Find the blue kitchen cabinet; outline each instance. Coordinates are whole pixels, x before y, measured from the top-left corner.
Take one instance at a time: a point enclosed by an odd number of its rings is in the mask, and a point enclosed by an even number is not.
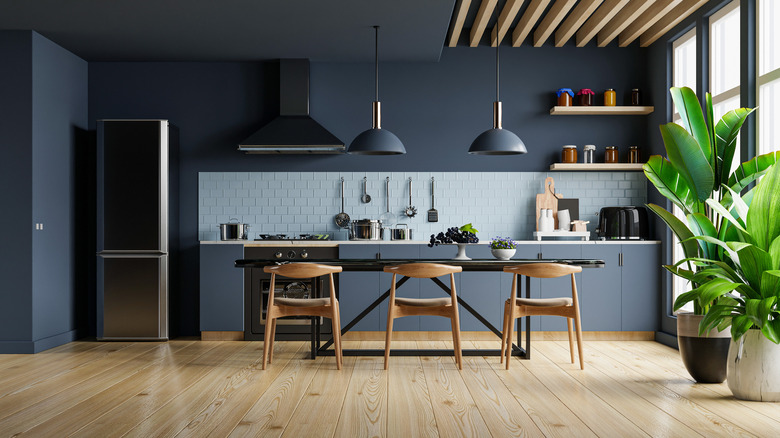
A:
[[[379,281],[381,273],[377,272],[343,272],[339,275],[339,300],[342,328],[344,327],[380,296]],[[339,258],[345,259],[358,258],[367,258],[372,259],[376,257],[380,250],[378,244],[340,244],[339,249]],[[350,330],[359,331],[375,331],[384,330],[384,327],[380,326],[380,310],[378,306],[367,315]]]
[[[660,327],[660,303],[661,299],[660,280],[663,275],[660,253],[661,245],[653,244],[626,244],[621,246],[622,254],[621,280],[622,294],[620,311],[623,331],[657,331]]]
[[[412,244],[380,244],[380,255],[382,259],[420,259],[420,245]],[[434,317],[407,316],[402,318],[395,319],[393,323],[393,331],[409,331],[430,330],[426,328],[421,328],[421,319],[425,318],[429,319]],[[397,296],[408,298],[420,298],[421,286],[424,282],[433,284],[430,280],[410,278],[401,287],[397,289]],[[390,289],[392,282],[392,274],[382,272],[380,275],[379,286],[380,294]],[[385,330],[387,325],[387,319],[388,301],[386,300],[379,305],[380,319],[380,330]],[[397,279],[403,278],[399,275]]]
[[[569,276],[559,278],[545,279],[541,280],[540,298],[571,297],[571,281]],[[582,258],[582,245],[578,244],[550,244],[546,245],[542,245],[542,258],[547,259],[575,259]],[[567,319],[562,317],[554,316],[540,316],[540,330],[545,331],[567,331]],[[575,274],[578,291],[582,291],[582,274]],[[589,297],[582,292],[579,296],[580,306],[584,306]],[[583,322],[583,330],[592,330],[585,326]]]
[[[583,330],[592,331],[622,331],[621,305],[622,295],[621,284],[622,268],[619,263],[622,245],[616,244],[596,244],[594,245],[584,245],[582,249],[582,258],[603,259],[606,265],[602,268],[584,268],[581,273],[582,281],[582,288],[578,289],[581,299],[581,318]]]
[[[500,287],[501,291],[499,303],[499,311],[503,322],[504,303],[509,298],[512,293],[512,274],[500,272],[501,280]],[[537,259],[542,251],[540,244],[523,244],[517,246],[515,255],[511,258],[518,259],[534,260]],[[530,298],[540,298],[541,284],[540,279],[532,278]],[[531,331],[537,331],[541,330],[540,317],[531,317]],[[522,297],[525,297],[525,278],[521,288],[522,293]],[[523,317],[521,329],[525,330],[525,322]],[[503,326],[496,326],[501,330]]]
[[[200,249],[200,331],[244,331],[244,270],[234,267],[235,260],[243,258],[243,245],[237,244],[201,244]]]
[[[460,286],[458,290],[459,296],[487,320],[500,330],[502,318],[502,308],[500,304],[502,295],[501,280],[501,272],[461,272],[460,277]],[[485,331],[489,330],[476,318],[461,305],[459,311],[461,330],[466,331]],[[467,255],[473,259],[494,259],[490,251],[489,245],[472,245],[467,247]]]

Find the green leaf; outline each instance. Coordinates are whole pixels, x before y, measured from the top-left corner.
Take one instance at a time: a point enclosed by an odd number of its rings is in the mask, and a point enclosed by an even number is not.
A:
[[[768,253],[754,245],[745,243],[739,243],[731,244],[730,245],[737,253],[739,260],[740,269],[747,283],[755,290],[760,291],[761,287],[762,273],[771,269],[772,260]]]
[[[745,315],[740,315],[732,317],[731,333],[732,337],[735,341],[742,337],[753,325],[753,323],[749,317]]]
[[[681,117],[682,126],[694,137],[696,142],[708,163],[709,163],[712,154],[711,149],[710,136],[704,118],[700,104],[693,90],[688,87],[676,88],[678,87],[671,87],[670,92],[676,108]]]
[[[714,140],[716,137],[715,129],[716,123],[714,119],[712,100],[711,94],[708,91],[705,95],[705,106],[707,118],[708,130],[709,128],[708,135],[709,134],[711,150],[710,165],[714,172],[715,180],[715,187],[719,187],[722,183],[720,179],[721,172],[718,165],[720,161],[719,159],[718,149]]]
[[[661,132],[669,160],[695,193],[698,200],[703,201],[711,196],[714,186],[714,173],[709,162],[709,157],[700,146],[696,139],[680,126],[674,123],[669,123],[660,126]]]
[[[718,233],[715,227],[709,219],[701,213],[694,213],[687,216],[688,222],[691,232],[695,235],[717,238]],[[702,257],[712,259],[717,258],[717,254],[716,245],[712,243],[701,240],[700,239],[699,244],[701,251]]]
[[[721,186],[731,195],[732,203],[733,206],[738,218],[742,220],[744,224],[746,221],[749,208],[747,204],[740,195],[740,194],[729,187],[725,185]]]
[[[780,237],[776,237],[770,245],[768,253],[769,253],[772,259],[772,269],[780,269]]]
[[[703,212],[703,206],[698,200],[691,188],[670,161],[659,155],[652,155],[643,166],[644,173],[648,179],[656,188],[660,193],[676,205],[681,208],[686,215],[695,212]]]
[[[734,218],[732,214],[716,201],[713,199],[709,199],[705,201],[710,207],[714,211],[721,215],[721,217],[725,219],[731,223],[731,225],[742,233],[743,233],[742,238],[749,237],[751,236],[744,236],[749,234],[743,225],[739,221],[738,219]]]
[[[775,299],[780,298],[780,270],[769,270],[762,273],[761,278],[761,284],[760,289],[761,295],[764,299],[775,298]]]
[[[765,337],[770,340],[776,344],[780,344],[780,318],[776,318],[773,320],[769,321],[763,326],[761,330]]]
[[[721,303],[711,306],[700,323],[699,328],[699,334],[702,335],[712,329],[717,327],[719,330],[723,330],[720,326],[723,321],[730,318],[734,309],[734,305],[726,304],[719,304]]]
[[[741,284],[718,278],[715,278],[704,284],[695,290],[697,290],[699,294],[699,299],[701,303],[711,303],[721,296],[736,289]]]
[[[780,160],[780,150],[757,156],[752,159],[745,162],[738,166],[728,179],[727,185],[737,192],[740,192],[751,183],[766,172],[771,166]]]
[[[780,166],[774,165],[766,174],[758,184],[755,189],[754,197],[750,205],[747,221],[747,228],[759,248],[763,250],[768,250],[770,245],[780,234],[780,183]]]
[[[663,220],[677,237],[682,246],[685,257],[694,257],[698,256],[698,245],[696,242],[688,240],[694,237],[693,233],[690,230],[684,223],[675,216],[666,210],[655,204],[647,204],[647,206]]]
[[[717,159],[718,163],[716,168],[720,175],[716,178],[719,184],[728,181],[732,162],[736,148],[736,143],[739,132],[745,120],[755,109],[739,108],[730,111],[721,117],[715,128],[715,140]]]

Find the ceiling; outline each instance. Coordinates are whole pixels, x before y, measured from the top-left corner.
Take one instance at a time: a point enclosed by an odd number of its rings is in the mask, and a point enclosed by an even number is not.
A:
[[[0,29],[32,29],[88,61],[252,61],[285,58],[307,58],[316,62],[359,62],[374,61],[374,25],[380,25],[380,59],[387,61],[439,61],[443,47],[495,45],[497,22],[501,44],[514,46],[617,45],[624,47],[634,44],[647,47],[704,4],[708,0],[2,0],[0,19]]]
[[[32,29],[87,61],[248,61],[284,58],[308,58],[314,61],[374,61],[374,25],[380,25],[380,55],[382,60],[405,61],[439,61],[456,0],[72,0],[1,0],[0,29]]]

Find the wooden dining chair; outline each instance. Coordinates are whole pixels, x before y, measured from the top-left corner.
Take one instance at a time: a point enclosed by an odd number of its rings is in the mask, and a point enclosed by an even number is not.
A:
[[[582,271],[582,267],[552,263],[533,263],[521,265],[509,266],[504,267],[504,272],[513,273],[513,279],[510,297],[505,303],[501,351],[502,362],[506,353],[506,370],[509,366],[512,350],[513,327],[515,319],[532,315],[549,315],[566,317],[571,357],[571,362],[575,363],[572,327],[572,320],[575,325],[579,358],[581,369],[584,369],[584,363],[582,345],[582,336],[580,314],[575,274]],[[515,295],[519,275],[541,279],[562,277],[567,275],[571,275],[571,297],[529,299],[531,298],[520,298]]]
[[[384,369],[388,370],[388,364],[394,319],[406,316],[416,316],[420,315],[439,316],[450,318],[451,322],[455,359],[458,369],[462,369],[462,359],[460,335],[460,329],[456,288],[454,280],[454,273],[462,271],[462,267],[441,264],[427,263],[411,263],[401,265],[384,267],[384,272],[393,273],[392,284],[388,308]],[[433,278],[448,275],[450,276],[450,297],[432,298],[405,298],[396,296],[396,280],[398,275],[413,278]]]
[[[342,267],[310,263],[290,263],[281,265],[266,266],[263,271],[271,274],[266,317],[266,324],[263,351],[262,369],[266,370],[266,357],[269,364],[272,362],[274,337],[276,329],[276,321],[278,317],[295,316],[326,317],[331,319],[337,368],[342,369],[341,327],[340,322],[339,304],[335,294],[334,273],[342,272]],[[330,293],[329,297],[311,298],[304,299],[294,298],[275,297],[275,283],[277,275],[290,278],[313,278],[328,275],[329,279]]]

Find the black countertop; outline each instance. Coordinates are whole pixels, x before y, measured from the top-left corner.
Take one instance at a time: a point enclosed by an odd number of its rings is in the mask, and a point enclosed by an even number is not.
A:
[[[580,266],[584,268],[604,268],[605,261],[597,259],[514,259],[508,260],[486,259],[459,260],[449,259],[438,259],[434,260],[424,259],[319,259],[317,260],[306,260],[305,262],[341,266],[344,271],[382,271],[384,267],[408,263],[436,263],[460,266],[466,271],[502,271],[505,266],[533,263],[556,263]],[[235,261],[235,268],[258,268],[270,265],[295,262],[304,262],[298,260],[292,261],[281,261],[277,259],[240,259]]]

